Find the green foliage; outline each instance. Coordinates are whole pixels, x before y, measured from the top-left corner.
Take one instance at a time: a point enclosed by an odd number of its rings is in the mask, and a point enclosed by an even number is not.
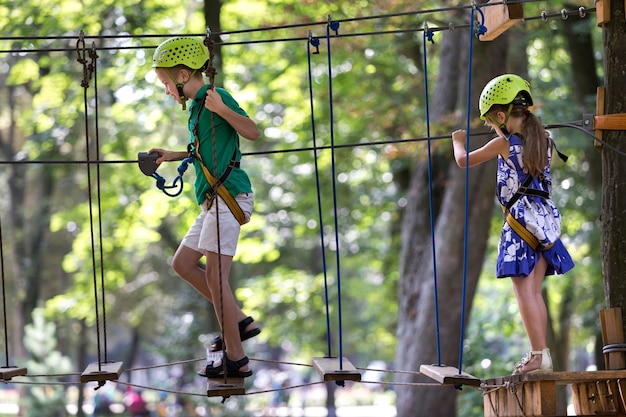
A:
[[[46,320],[41,309],[36,309],[33,313],[33,323],[26,326],[24,343],[26,348],[32,356],[27,365],[29,375],[40,375],[63,374],[72,372],[72,364],[69,358],[57,350],[56,325]],[[23,408],[26,412],[25,416],[34,417],[56,417],[65,415],[66,398],[63,386],[51,384],[55,381],[54,377],[45,377],[33,379],[38,385],[28,386],[28,394],[23,399]]]

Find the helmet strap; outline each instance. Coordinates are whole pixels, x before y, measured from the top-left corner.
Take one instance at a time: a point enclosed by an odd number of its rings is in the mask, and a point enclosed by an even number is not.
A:
[[[505,119],[503,123],[501,123],[499,127],[505,135],[508,135],[508,130],[506,127],[507,124],[511,114],[513,107],[513,103],[510,103],[508,107],[507,111],[505,115]]]
[[[187,99],[183,90],[184,87],[195,74],[197,70],[194,69],[191,73],[188,80],[184,82],[178,82],[172,73],[169,68],[164,68],[171,79],[175,84],[176,86],[179,97],[182,103],[182,110],[185,111],[186,109],[186,103]]]

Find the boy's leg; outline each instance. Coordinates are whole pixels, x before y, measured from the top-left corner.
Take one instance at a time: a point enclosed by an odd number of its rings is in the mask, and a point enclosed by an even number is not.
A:
[[[229,282],[229,275],[232,263],[232,256],[221,255],[211,252],[207,252],[206,257],[207,261],[206,282],[208,288],[213,297],[213,304],[216,315],[222,327],[228,353],[228,358],[233,361],[237,361],[246,356],[242,344],[240,337],[238,323],[244,315],[238,305],[235,298]],[[239,369],[243,371],[249,370],[247,365]],[[219,366],[219,362],[215,365]]]
[[[174,256],[172,266],[175,272],[184,280],[188,283],[199,293],[206,298],[209,302],[213,303],[213,299],[211,291],[207,285],[206,271],[198,265],[199,260],[204,255],[184,245],[180,245]],[[247,317],[237,304],[235,315],[237,322],[241,321]],[[252,324],[247,327],[247,330],[252,330],[255,326]]]

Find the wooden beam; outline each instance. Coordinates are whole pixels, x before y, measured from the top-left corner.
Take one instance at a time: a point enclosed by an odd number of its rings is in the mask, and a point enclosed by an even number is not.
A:
[[[606,23],[610,23],[610,0],[596,0],[595,4],[596,10],[596,14],[597,26],[602,26]]]
[[[81,383],[84,383],[94,381],[101,383],[101,385],[107,381],[117,381],[123,372],[123,362],[105,362],[99,363],[97,362],[89,364],[85,371],[81,375]]]
[[[505,4],[500,1],[496,2],[501,4],[490,5],[491,1],[481,6],[485,18],[484,25],[487,29],[487,32],[478,38],[482,41],[490,41],[495,39],[509,28],[523,19],[523,7],[521,3]]]
[[[347,380],[356,381],[361,381],[361,373],[344,357],[340,363],[339,358],[333,357],[327,357],[321,358],[313,358],[313,365],[325,382],[326,381],[343,381]]]
[[[599,311],[600,318],[602,338],[604,346],[614,344],[624,344],[624,337],[622,313],[621,308],[610,308]],[[622,369],[626,368],[626,359],[623,351],[604,353],[605,364],[607,369],[612,370]]]
[[[481,381],[473,376],[464,372],[459,372],[457,368],[444,365],[420,365],[420,373],[421,373],[442,384],[447,385],[457,385],[480,386]]]
[[[0,368],[0,370],[1,380],[6,381],[11,380],[13,377],[18,376],[23,376],[27,374],[27,369],[14,366],[6,366],[8,367],[4,367]]]
[[[594,126],[596,130],[626,130],[626,113],[618,113],[616,114],[603,115],[599,116],[597,114],[594,118]]]

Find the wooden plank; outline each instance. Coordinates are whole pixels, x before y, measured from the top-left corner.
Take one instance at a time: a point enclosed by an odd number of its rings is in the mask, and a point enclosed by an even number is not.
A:
[[[227,398],[233,395],[245,395],[245,387],[244,378],[221,378],[209,378],[207,385],[207,396],[212,397],[220,397]]]
[[[496,39],[498,36],[523,19],[523,7],[521,3],[507,4],[498,4],[490,5],[490,3],[502,3],[499,1],[490,1],[480,7],[485,16],[484,25],[487,29],[487,32],[478,38],[482,41],[490,41]]]
[[[458,369],[454,367],[443,365],[420,365],[420,373],[421,373],[445,385],[457,385],[480,386],[481,380],[467,373],[463,372],[459,373]]]
[[[550,372],[544,373],[535,373],[515,375],[500,377],[501,383],[514,383],[536,381],[553,381],[558,385],[568,385],[573,383],[592,382],[594,383],[601,380],[626,379],[626,370],[622,369],[620,370],[577,371]],[[493,383],[494,379],[487,379],[486,383]]]
[[[319,358],[313,358],[313,365],[325,382],[326,381],[343,381],[347,380],[356,381],[361,381],[361,373],[344,357],[341,362],[335,357],[325,357]]]
[[[123,362],[105,362],[99,363],[98,362],[89,364],[85,371],[81,375],[81,383],[93,381],[99,382],[114,381],[118,380],[123,371]]]
[[[596,115],[594,118],[594,125],[595,129],[606,130],[626,130],[626,113],[616,113],[618,114],[600,115]]]
[[[27,369],[14,366],[6,366],[8,367],[4,367],[0,368],[0,372],[1,378],[3,381],[7,381],[12,379],[13,377],[18,376],[23,376],[27,374]]]
[[[600,317],[603,343],[604,345],[615,344],[620,344],[624,343],[624,336],[622,316],[622,312],[621,308],[610,308],[599,311]],[[626,358],[623,352],[609,352],[604,355],[606,368],[611,370],[622,369],[626,368]]]

